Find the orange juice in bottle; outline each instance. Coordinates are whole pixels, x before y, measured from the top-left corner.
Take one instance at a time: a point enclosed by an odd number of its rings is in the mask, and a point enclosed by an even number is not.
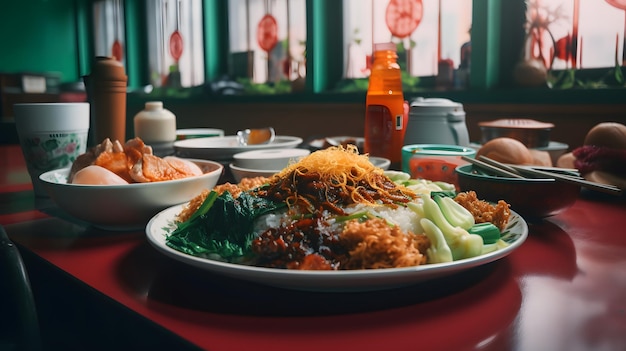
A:
[[[373,60],[366,99],[365,140],[364,151],[370,155],[387,158],[391,160],[392,165],[399,165],[401,161],[401,151],[403,144],[407,116],[405,106],[402,89],[402,83],[400,67],[397,62],[396,47],[394,43],[374,44]]]

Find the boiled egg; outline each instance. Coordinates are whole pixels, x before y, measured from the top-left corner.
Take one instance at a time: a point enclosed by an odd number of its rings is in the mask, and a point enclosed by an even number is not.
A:
[[[98,185],[117,185],[128,184],[128,182],[116,174],[109,170],[103,167],[95,165],[91,165],[82,169],[75,174],[72,181],[73,184]]]

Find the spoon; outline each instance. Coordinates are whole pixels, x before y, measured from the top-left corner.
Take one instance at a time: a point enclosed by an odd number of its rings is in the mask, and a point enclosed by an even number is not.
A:
[[[273,142],[275,138],[275,130],[271,127],[266,127],[268,128],[249,129],[242,130],[237,132],[237,141],[240,146],[253,145],[265,144]]]

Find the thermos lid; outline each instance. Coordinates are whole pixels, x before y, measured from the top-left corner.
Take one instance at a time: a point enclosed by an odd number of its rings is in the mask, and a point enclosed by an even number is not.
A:
[[[463,113],[463,106],[461,103],[455,102],[451,100],[443,98],[427,98],[419,97],[411,101],[410,108],[410,115],[445,115],[449,113]]]
[[[99,56],[95,58],[93,63],[91,75],[91,79],[97,81],[115,81],[126,82],[127,78],[124,67],[121,62],[115,59],[110,57]]]

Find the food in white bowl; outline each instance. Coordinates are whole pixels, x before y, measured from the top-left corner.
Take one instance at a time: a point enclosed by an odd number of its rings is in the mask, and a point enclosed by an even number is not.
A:
[[[138,230],[143,229],[151,217],[160,211],[171,206],[189,201],[204,189],[211,189],[216,185],[224,167],[220,163],[205,160],[187,159],[202,169],[202,174],[179,179],[145,183],[140,183],[105,185],[73,184],[68,182],[71,168],[58,169],[44,173],[40,177],[45,189],[57,206],[73,217],[100,228],[110,230]]]
[[[142,139],[137,137],[122,144],[119,140],[112,141],[108,138],[98,145],[94,146],[76,158],[71,167],[68,179],[68,183],[97,184],[112,184],[121,183],[118,179],[106,174],[105,169],[109,171],[128,183],[143,183],[179,179],[202,174],[202,170],[192,162],[173,156],[160,157],[153,154],[151,146],[145,144]],[[111,183],[102,181],[103,178],[109,179]]]

